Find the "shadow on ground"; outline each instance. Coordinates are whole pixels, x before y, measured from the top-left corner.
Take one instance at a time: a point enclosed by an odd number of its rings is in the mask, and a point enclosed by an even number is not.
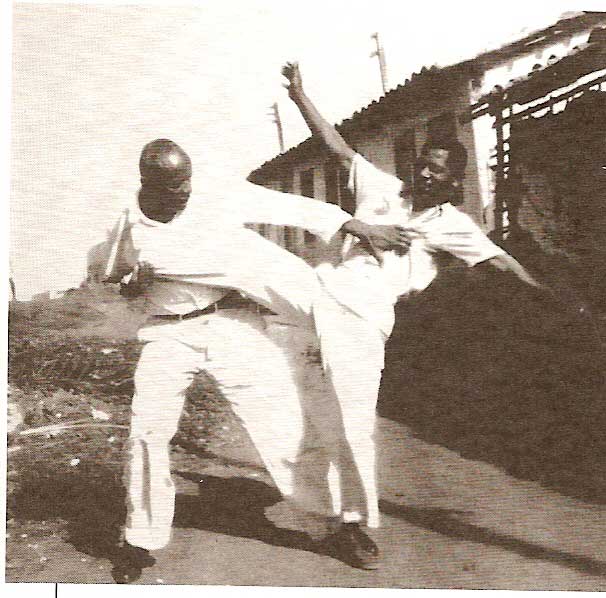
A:
[[[379,410],[382,415],[405,424],[420,438],[456,451],[467,458],[489,462],[522,479],[535,480],[564,494],[592,502],[604,503],[606,499],[606,473],[602,464],[606,446],[604,403],[604,348],[594,319],[562,307],[505,275],[455,270],[443,275],[424,293],[398,306],[396,327],[387,347]]]
[[[125,492],[121,479],[112,471],[101,471],[103,465],[97,464],[94,476],[85,472],[73,474],[32,477],[20,484],[18,489],[9,497],[8,507],[12,517],[18,520],[46,522],[59,519],[65,523],[61,526],[63,539],[71,544],[79,551],[96,558],[106,558],[114,560],[122,526],[125,518]]]
[[[428,508],[398,505],[387,501],[380,501],[380,507],[382,512],[408,522],[415,526],[435,532],[447,537],[486,545],[504,549],[526,558],[551,562],[575,570],[579,572],[601,577],[606,577],[606,563],[591,558],[536,544],[480,526],[466,522],[464,512],[449,509],[437,508]]]
[[[174,526],[184,528],[193,528],[237,537],[255,539],[271,545],[308,551],[322,553],[322,547],[312,541],[309,535],[300,531],[277,527],[265,515],[265,509],[280,501],[282,497],[276,488],[260,481],[239,477],[222,477],[181,471],[176,473],[183,478],[200,484],[198,496],[178,494],[176,500]]]
[[[116,471],[96,471],[94,476],[77,472],[64,475],[54,471],[51,477],[31,477],[10,496],[10,513],[16,519],[43,523],[61,520],[61,537],[80,552],[96,558],[105,558],[116,564],[119,560],[118,546],[122,526],[125,520],[125,490],[121,479],[116,476]],[[281,500],[279,490],[260,481],[237,477],[225,478],[185,471],[175,473],[185,479],[201,483],[199,495],[177,494],[174,527],[199,529],[237,537],[255,539],[271,545],[317,552],[322,552],[306,533],[277,527],[265,517],[265,509]]]

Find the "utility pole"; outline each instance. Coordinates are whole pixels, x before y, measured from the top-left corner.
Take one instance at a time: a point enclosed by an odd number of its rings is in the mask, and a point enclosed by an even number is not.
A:
[[[12,259],[11,261],[9,257],[9,282],[10,292],[11,296],[10,301],[16,302],[17,300],[16,286],[14,281],[12,263]]]
[[[272,121],[276,124],[277,128],[279,144],[280,148],[280,153],[284,153],[285,150],[284,145],[283,132],[282,125],[278,108],[278,103],[276,102],[269,108],[273,111],[268,115],[272,117]]]
[[[387,75],[385,56],[384,50],[380,43],[379,36],[378,32],[371,35],[371,39],[374,39],[376,43],[376,50],[369,56],[372,58],[376,56],[378,57],[381,77],[383,92],[386,93],[388,88]]]

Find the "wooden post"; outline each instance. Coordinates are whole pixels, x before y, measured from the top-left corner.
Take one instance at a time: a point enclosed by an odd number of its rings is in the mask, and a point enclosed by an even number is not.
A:
[[[495,239],[501,242],[504,238],[503,219],[505,208],[504,196],[506,192],[505,185],[505,162],[504,139],[504,124],[503,120],[504,96],[500,91],[493,101],[492,110],[495,119],[496,139],[497,137],[496,150],[496,154],[497,164],[495,182],[495,206],[494,210],[495,226]]]
[[[9,279],[10,295],[10,299],[9,301],[13,302],[17,302],[17,297],[16,286],[14,281],[13,272],[12,261],[9,257]]]

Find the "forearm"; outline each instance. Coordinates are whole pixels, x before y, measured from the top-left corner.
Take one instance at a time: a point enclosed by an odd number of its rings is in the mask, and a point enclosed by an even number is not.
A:
[[[324,119],[315,106],[305,93],[301,92],[292,98],[299,109],[306,123],[314,136],[321,140],[328,150],[335,155],[344,167],[349,170],[353,158],[356,153],[350,147],[334,126]]]
[[[129,281],[120,283],[120,287],[119,291],[122,296],[128,299],[138,298],[143,295],[146,289],[136,281],[130,280]]]
[[[353,218],[343,224],[340,230],[343,234],[344,233],[350,234],[360,239],[368,235],[369,225],[357,219]]]
[[[514,274],[518,279],[532,287],[539,288],[544,288],[544,286],[540,283],[514,258],[507,254],[502,254],[492,258],[488,261],[492,266],[501,271],[508,271]]]
[[[553,307],[557,306],[561,309],[573,312],[576,316],[587,313],[587,307],[583,303],[579,301],[575,294],[565,287],[558,285],[555,287],[549,284],[539,282],[516,260],[511,255],[504,254],[487,261],[500,271],[508,271],[516,275],[519,280],[540,291],[539,296],[549,300],[549,306]]]

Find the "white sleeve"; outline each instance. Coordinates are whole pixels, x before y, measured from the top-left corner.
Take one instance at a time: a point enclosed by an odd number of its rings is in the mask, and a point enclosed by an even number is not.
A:
[[[469,216],[463,213],[450,204],[441,204],[442,212],[440,216],[429,220],[420,226],[418,230],[424,237],[427,244],[432,249],[445,251],[462,260],[471,266],[499,255],[507,254],[504,250],[492,242]]]
[[[105,241],[94,246],[88,253],[89,269],[95,272],[103,281],[116,283],[132,271],[137,261],[137,253],[133,245],[129,215],[129,211],[125,210],[109,233]]]
[[[321,201],[292,194],[276,191],[250,183],[245,183],[234,190],[230,200],[230,209],[237,209],[242,222],[249,223],[260,223],[287,226],[293,226],[305,229],[320,237],[328,243],[341,228],[343,224],[351,219],[351,215],[335,205]]]
[[[381,170],[372,164],[359,154],[356,154],[352,160],[352,164],[350,169],[348,183],[348,188],[352,193],[358,207],[362,204],[376,212],[390,207],[383,205],[389,197],[400,194],[403,182],[395,176],[387,173]]]

